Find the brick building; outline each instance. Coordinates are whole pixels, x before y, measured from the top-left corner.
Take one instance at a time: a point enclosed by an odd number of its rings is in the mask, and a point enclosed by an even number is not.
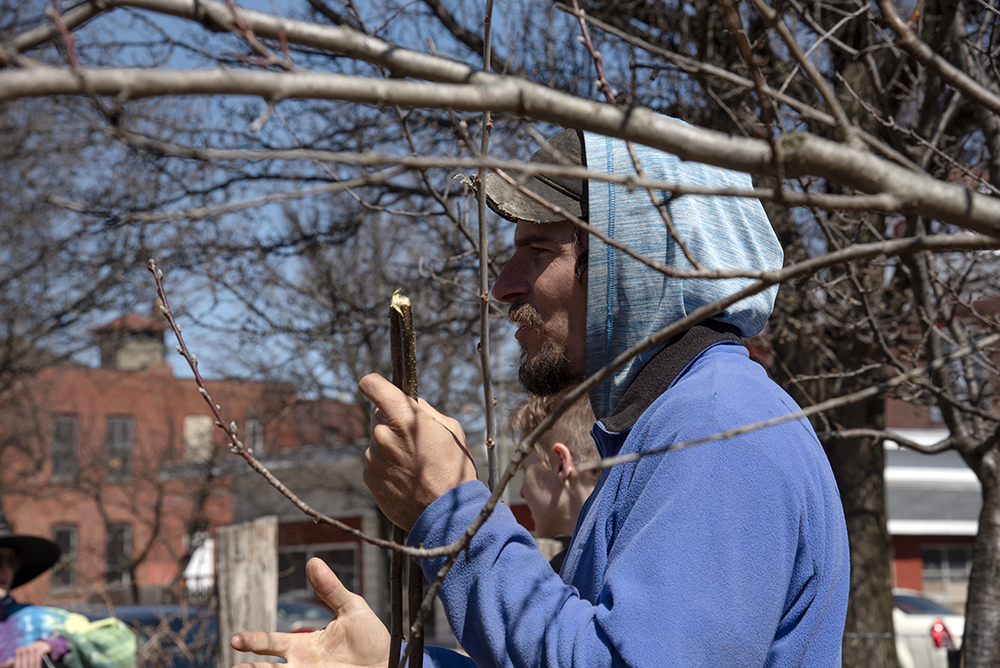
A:
[[[14,593],[22,600],[33,602],[101,601],[150,603],[169,601],[190,591],[201,595],[212,587],[211,538],[214,528],[247,518],[253,501],[239,498],[243,478],[256,477],[244,460],[230,453],[227,441],[192,379],[176,378],[165,361],[165,323],[132,313],[93,331],[102,364],[97,368],[68,363],[53,366],[18,386],[0,408],[0,502],[17,531],[52,537],[62,548],[65,556],[50,572]],[[367,419],[356,408],[331,401],[300,401],[289,383],[210,380],[205,384],[226,419],[237,422],[241,438],[263,461],[308,463],[357,461],[358,444],[363,443]],[[361,555],[357,539],[311,526],[311,531],[297,526],[305,517],[284,500],[297,516],[281,529],[281,549],[293,555],[305,543],[320,541],[324,549],[340,556],[345,573],[363,574],[366,570],[346,555]],[[339,505],[354,526],[373,513],[370,501],[363,502],[360,495],[346,495],[359,500],[355,508]],[[343,491],[326,487],[316,506],[330,515],[331,500]],[[349,481],[354,488],[361,484],[358,475]],[[300,576],[288,572],[289,583]]]

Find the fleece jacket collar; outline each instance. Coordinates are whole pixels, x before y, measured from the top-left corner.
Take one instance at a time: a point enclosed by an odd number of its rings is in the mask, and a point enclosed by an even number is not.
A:
[[[641,369],[622,396],[613,413],[600,421],[606,431],[613,434],[623,432],[631,428],[642,414],[666,390],[691,362],[707,348],[723,342],[743,343],[737,326],[715,320],[708,320],[695,326],[670,342]]]

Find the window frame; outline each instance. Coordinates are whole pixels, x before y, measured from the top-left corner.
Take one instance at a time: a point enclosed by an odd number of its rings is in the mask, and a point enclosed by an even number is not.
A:
[[[107,527],[105,557],[105,584],[127,586],[131,584],[129,569],[125,566],[131,560],[132,542],[132,525],[128,523],[109,523]],[[122,536],[122,550],[118,555],[112,554],[112,546],[117,540],[115,534],[116,530],[124,530]],[[112,562],[117,562],[113,571]],[[118,556],[122,557],[119,559],[112,559]],[[113,573],[117,574],[113,580]]]
[[[256,454],[265,452],[264,424],[259,418],[247,418],[244,423],[244,437],[243,444]]]
[[[106,454],[105,463],[107,467],[107,477],[113,479],[126,479],[131,478],[134,455],[134,420],[131,415],[117,414],[106,416]],[[121,459],[122,464],[114,470],[111,464],[115,459]]]
[[[183,461],[187,463],[204,464],[212,461],[214,454],[214,447],[213,436],[215,428],[215,422],[212,416],[200,413],[193,413],[184,416],[182,422],[183,454]]]
[[[973,545],[962,543],[924,543],[920,545],[921,567],[921,575],[924,593],[930,599],[952,609],[963,609],[968,596],[968,586],[973,556]],[[964,565],[960,568],[953,567],[949,552],[964,552]],[[935,562],[926,558],[928,552],[936,552],[938,568],[929,568],[927,564]],[[927,588],[930,583],[936,584],[934,588]]]
[[[59,559],[52,569],[51,583],[52,589],[75,589],[78,584],[78,552],[79,530],[78,526],[74,524],[59,524],[51,526],[52,541],[59,545],[61,552]],[[69,539],[69,549],[64,550],[59,538],[59,532],[67,532]],[[60,581],[64,574],[68,574],[67,582]]]
[[[61,414],[53,416],[52,425],[52,435],[49,452],[51,467],[51,478],[55,481],[71,480],[78,474],[79,467],[80,420],[78,414]],[[72,433],[67,443],[60,439],[60,425],[72,425]]]

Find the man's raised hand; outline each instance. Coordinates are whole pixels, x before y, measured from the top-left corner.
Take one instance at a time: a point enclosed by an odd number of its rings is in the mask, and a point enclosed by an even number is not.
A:
[[[361,597],[347,590],[322,559],[313,558],[306,565],[307,577],[320,598],[335,612],[336,618],[323,630],[310,633],[291,634],[271,632],[240,632],[232,637],[231,644],[234,650],[284,658],[289,668],[338,668],[375,666],[383,668],[388,664],[390,637],[384,625]],[[271,668],[274,664],[262,663],[242,664],[234,668]]]
[[[409,531],[426,507],[447,491],[465,482],[477,479],[475,465],[467,447],[463,429],[457,421],[440,413],[424,401],[412,399],[378,374],[370,374],[361,379],[358,389],[376,406],[372,416],[373,437],[367,451],[363,479],[382,511],[397,526]]]

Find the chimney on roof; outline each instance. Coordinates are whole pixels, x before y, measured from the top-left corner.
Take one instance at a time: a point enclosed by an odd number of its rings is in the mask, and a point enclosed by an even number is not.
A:
[[[124,370],[140,370],[149,366],[164,365],[166,356],[164,333],[167,326],[158,308],[158,304],[154,304],[152,318],[135,313],[127,314],[93,330],[96,341],[100,349],[101,368]]]

